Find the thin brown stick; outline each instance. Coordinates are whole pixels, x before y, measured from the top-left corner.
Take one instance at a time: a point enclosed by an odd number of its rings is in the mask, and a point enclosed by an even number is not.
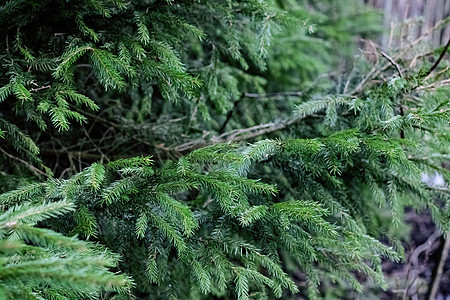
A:
[[[419,258],[420,254],[429,249],[436,240],[440,238],[441,234],[439,231],[435,231],[431,236],[429,236],[427,240],[422,244],[417,247],[412,253],[409,260],[413,266],[419,266]]]
[[[437,267],[428,298],[428,300],[432,300],[436,299],[436,296],[442,276],[443,272],[443,270],[450,248],[450,235],[449,237],[450,231],[446,236],[444,245],[442,249],[441,255],[438,266]]]
[[[30,170],[31,171],[38,176],[42,175],[46,177],[49,177],[49,175],[44,172],[40,170],[34,166],[18,157],[14,156],[6,151],[4,149],[0,148],[0,151],[10,158],[20,162],[21,163],[27,166]]]
[[[387,49],[391,49],[390,48],[392,44],[394,32],[395,27],[395,23],[391,21],[390,24],[390,31],[389,38],[388,42]]]
[[[426,77],[424,79],[425,81],[429,79],[434,76],[434,77],[438,77],[440,75],[444,73],[448,70],[450,69],[450,66],[447,66],[447,67],[440,71],[434,74],[431,74],[431,73]]]
[[[450,39],[449,39],[446,45],[440,55],[438,59],[425,75],[426,76],[427,76],[436,69],[439,64],[445,55],[450,45]]]
[[[245,93],[243,96],[247,98],[264,98],[283,97],[298,97],[303,95],[303,93],[299,91],[289,91],[285,92],[281,92],[269,93],[261,94],[249,93]]]
[[[400,77],[403,78],[403,74],[400,67],[398,63],[394,62],[396,61],[388,55],[383,51],[380,52],[382,56],[386,58],[397,70],[397,73],[398,71]]]
[[[419,86],[415,88],[418,90],[423,90],[430,89],[442,86],[449,85],[450,83],[450,79],[444,79],[444,80],[436,82],[433,83],[425,86]]]
[[[278,122],[274,122],[266,123],[254,126],[248,128],[231,130],[220,135],[207,139],[206,138],[210,133],[204,134],[202,138],[197,139],[177,146],[173,148],[169,149],[179,153],[185,153],[208,145],[226,142],[236,142],[245,140],[257,137],[261,135],[274,132],[280,130],[284,129],[293,124],[298,122],[304,118],[302,117],[298,117],[291,119],[286,119]]]
[[[95,148],[101,155],[101,162],[103,162],[103,158],[105,158],[109,163],[110,161],[110,160],[108,156],[102,152],[102,151],[98,145],[93,141],[85,127],[83,127],[83,130],[86,136],[91,143]],[[79,156],[81,158],[81,155],[80,153]],[[81,159],[80,158],[80,163],[81,161]]]
[[[51,88],[51,85],[46,85],[48,86],[43,86],[36,88],[31,88],[31,91],[35,92],[40,90],[47,89]]]
[[[225,120],[222,125],[218,131],[219,134],[223,133],[226,127],[226,126],[231,119],[233,115],[233,114],[237,107],[239,103],[242,99],[244,96],[245,95],[240,95],[242,96],[238,99],[234,101],[233,106],[229,112],[228,112]]]

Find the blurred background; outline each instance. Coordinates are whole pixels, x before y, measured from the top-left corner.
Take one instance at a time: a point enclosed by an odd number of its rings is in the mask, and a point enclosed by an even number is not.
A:
[[[411,31],[408,31],[412,38],[416,38],[424,34],[432,27],[449,16],[450,12],[450,0],[363,0],[366,4],[382,11],[383,15],[384,27],[388,31],[392,28],[393,24],[410,19],[408,25],[413,27]],[[426,38],[433,46],[439,46],[446,43],[450,36],[450,26],[446,26],[435,31]],[[381,44],[383,48],[387,47],[389,40],[389,34],[384,34],[381,40]]]

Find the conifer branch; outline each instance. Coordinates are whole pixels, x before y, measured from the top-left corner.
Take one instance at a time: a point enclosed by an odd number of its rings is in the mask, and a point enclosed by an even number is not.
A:
[[[448,228],[448,213],[441,204],[450,198],[447,186],[426,186],[421,175],[439,172],[447,183],[450,173],[440,166],[448,161],[449,121],[447,79],[439,79],[446,68],[435,75],[442,53],[426,78],[415,77],[422,60],[436,52],[415,53],[408,69],[401,65],[410,56],[405,54],[424,40],[424,36],[390,51],[391,57],[374,46],[377,63],[365,74],[357,74],[368,65],[357,59],[348,80],[339,72],[351,58],[353,43],[354,35],[373,33],[376,23],[369,9],[358,15],[359,7],[310,2],[307,10],[295,1],[136,1],[113,0],[54,1],[52,7],[19,0],[10,0],[0,12],[0,25],[7,29],[0,40],[0,56],[6,60],[0,67],[0,102],[5,111],[0,116],[0,136],[8,145],[0,149],[1,178],[0,212],[0,292],[5,298],[22,299],[38,297],[56,299],[153,297],[262,299],[278,297],[319,298],[323,295],[342,295],[352,291],[361,292],[370,278],[380,290],[389,287],[381,269],[384,257],[397,262],[403,255],[394,226],[403,222],[404,207],[429,210],[437,227]],[[28,169],[39,177],[45,168],[43,161],[55,170],[60,179],[48,178],[42,182],[30,182]],[[292,16],[319,17],[318,35],[310,35],[311,25]],[[395,44],[395,31],[392,27],[389,44]],[[449,22],[448,17],[424,35]],[[155,153],[159,160],[141,156]],[[301,274],[297,283],[290,277]],[[118,160],[103,163],[105,157]],[[94,242],[81,241],[74,234]],[[11,46],[8,35],[15,37]]]

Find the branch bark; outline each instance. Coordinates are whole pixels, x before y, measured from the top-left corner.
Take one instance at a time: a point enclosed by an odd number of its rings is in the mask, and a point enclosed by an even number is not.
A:
[[[41,176],[48,177],[50,176],[26,161],[9,153],[3,149],[1,148],[0,147],[0,151],[3,152],[6,156],[19,162],[27,166],[33,173],[39,177]]]
[[[400,77],[402,78],[403,76],[403,74],[400,67],[398,63],[394,62],[396,61],[388,55],[383,51],[380,52],[382,56],[386,58],[397,70],[397,73],[398,71]]]
[[[448,50],[448,49],[450,45],[450,39],[449,39],[446,45],[440,55],[438,59],[425,75],[425,77],[427,76],[436,69],[439,64],[445,55]]]
[[[435,271],[435,275],[433,279],[432,284],[428,298],[428,300],[432,300],[436,299],[436,296],[442,276],[443,272],[443,269],[450,250],[450,235],[449,237],[450,231],[448,234],[447,232],[447,236],[445,239],[444,246],[442,247],[441,256],[437,267]]]
[[[208,139],[205,137],[209,135],[208,133],[204,134],[204,137],[179,145],[168,149],[179,153],[184,153],[209,145],[218,143],[229,142],[236,142],[245,140],[260,136],[265,134],[274,132],[285,128],[302,120],[304,117],[296,117],[298,118],[288,119],[282,120],[278,122],[274,122],[266,123],[247,128],[241,129],[235,129],[213,137]]]

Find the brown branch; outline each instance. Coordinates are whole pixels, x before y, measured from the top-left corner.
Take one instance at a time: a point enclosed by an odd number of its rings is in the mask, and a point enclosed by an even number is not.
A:
[[[434,77],[438,78],[437,77],[440,75],[444,73],[448,70],[450,69],[450,67],[448,66],[446,67],[440,71],[435,74],[434,75],[430,73],[429,75],[424,78],[425,81],[434,76]]]
[[[165,148],[169,151],[174,151],[181,154],[209,145],[214,144],[228,142],[236,142],[245,140],[253,138],[260,136],[264,134],[270,133],[287,128],[289,126],[302,120],[304,117],[299,117],[292,119],[286,119],[278,122],[274,122],[266,123],[247,128],[241,129],[235,129],[224,133],[217,136],[213,136],[212,138],[206,139],[210,132],[206,132],[203,137],[171,148]]]
[[[97,154],[90,153],[90,151],[89,150],[85,151],[69,151],[61,149],[54,149],[50,150],[45,149],[41,149],[42,154],[47,156],[51,156],[55,154],[59,155],[60,154],[64,154],[71,157],[78,157],[84,160],[89,161],[96,161],[102,159],[104,156]],[[111,159],[115,159],[110,157],[109,157]]]
[[[48,86],[43,86],[36,88],[31,88],[31,91],[35,92],[41,90],[51,88],[51,85],[46,85]]]
[[[427,76],[436,69],[439,64],[445,55],[450,45],[450,39],[449,39],[446,45],[440,55],[438,59],[425,75],[425,77]]]
[[[85,134],[85,135],[98,152],[101,154],[101,158],[100,162],[103,162],[103,158],[105,158],[109,163],[110,161],[109,157],[105,154],[103,152],[97,144],[93,141],[85,127],[84,126],[82,127]]]
[[[440,86],[449,85],[450,83],[450,79],[446,79],[441,81],[435,82],[434,83],[424,86],[419,86],[414,89],[420,90],[423,90],[435,88]]]
[[[403,76],[401,69],[398,63],[394,62],[396,61],[388,55],[383,51],[380,52],[382,56],[386,58],[397,70],[397,73],[398,71],[400,77],[402,78]]]
[[[303,118],[296,118],[291,120],[284,120],[280,122],[274,122],[266,123],[247,128],[241,129],[237,129],[229,131],[218,136],[212,138],[211,141],[213,143],[225,142],[236,141],[240,141],[252,138],[257,136],[276,131],[286,128],[288,126],[301,120]]]
[[[49,175],[39,169],[22,159],[15,156],[14,156],[6,151],[4,149],[0,148],[0,151],[10,158],[20,162],[21,163],[27,166],[30,170],[31,171],[39,177],[42,175],[46,177],[49,177]]]
[[[252,93],[248,93],[242,94],[242,96],[234,102],[233,108],[228,112],[226,119],[218,131],[219,134],[222,134],[224,131],[226,126],[230,120],[235,110],[239,103],[243,98],[264,99],[282,97],[299,97],[303,95],[303,93],[299,91],[288,91],[286,92],[282,92],[268,93],[262,94]]]
[[[432,284],[428,298],[429,300],[433,300],[436,299],[436,296],[442,276],[444,267],[450,248],[450,235],[449,237],[450,231],[445,239],[445,242],[442,248],[441,255],[438,266],[437,265],[432,283]]]
[[[419,258],[420,254],[428,250],[436,240],[440,238],[441,235],[439,231],[435,231],[425,242],[417,247],[412,253],[410,257],[410,263],[414,266],[419,266]]]
[[[400,78],[403,78],[403,74],[399,65],[396,61],[383,51],[380,51],[381,55],[387,59],[397,70],[397,71],[399,74]],[[404,110],[402,105],[399,105],[400,110],[400,114],[403,118],[404,114]],[[405,134],[403,129],[401,129],[400,132],[400,138],[403,139],[405,138]]]
[[[299,91],[289,91],[287,92],[282,92],[268,93],[262,94],[250,93],[246,93],[245,92],[244,97],[249,98],[265,98],[284,97],[298,97],[303,95],[303,93]]]

